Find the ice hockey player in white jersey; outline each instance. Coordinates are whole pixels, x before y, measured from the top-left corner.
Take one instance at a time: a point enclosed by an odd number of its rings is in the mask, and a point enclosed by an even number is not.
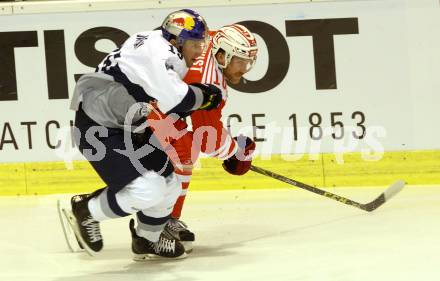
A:
[[[103,241],[100,229],[100,221],[136,214],[137,226],[131,220],[130,227],[132,234],[132,249],[137,259],[160,257],[177,258],[185,257],[185,250],[179,242],[163,233],[163,229],[169,218],[174,204],[181,191],[171,164],[166,154],[154,140],[151,131],[148,127],[143,133],[145,139],[150,139],[149,152],[133,157],[129,147],[141,146],[130,138],[128,142],[126,136],[141,122],[145,121],[145,117],[151,109],[150,103],[154,103],[163,113],[184,113],[199,110],[210,110],[216,108],[221,102],[221,92],[216,86],[199,84],[189,85],[182,81],[189,67],[203,51],[208,39],[208,28],[203,18],[193,10],[185,9],[171,13],[164,21],[160,30],[137,33],[127,39],[121,47],[108,55],[98,66],[95,73],[83,75],[77,83],[71,105],[72,109],[76,111],[75,122],[75,139],[80,151],[90,163],[107,186],[102,191],[96,192],[89,196],[73,196],[71,200],[72,212],[67,216],[82,246],[91,254],[98,252],[103,248]]]

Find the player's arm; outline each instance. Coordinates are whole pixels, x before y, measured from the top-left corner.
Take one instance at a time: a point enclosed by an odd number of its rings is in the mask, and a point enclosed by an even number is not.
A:
[[[129,46],[121,49],[121,56],[124,56],[125,63],[120,65],[122,71],[132,83],[140,85],[146,93],[156,99],[158,108],[163,112],[169,113],[178,112],[187,112],[200,109],[208,110],[217,106],[221,99],[219,96],[219,90],[213,87],[207,87],[203,85],[189,85],[182,81],[181,77],[186,73],[186,67],[184,61],[174,48],[170,45],[163,45],[156,49],[152,47],[153,43],[143,45],[137,49],[134,49]]]
[[[218,158],[222,160],[229,158],[236,152],[237,148],[236,143],[223,126],[221,119],[221,109],[222,105],[218,108],[208,111],[198,111],[191,114],[191,119],[195,138],[202,152],[211,157]]]
[[[209,156],[224,160],[223,164],[223,168],[228,172],[235,175],[243,175],[249,170],[252,160],[252,155],[255,149],[255,142],[249,138],[244,136],[235,137],[233,138],[226,129],[225,129],[221,120],[221,110],[224,105],[223,103],[220,107],[210,111],[198,111],[193,113],[191,117],[194,133],[194,139],[200,143],[201,151]]]
[[[174,113],[181,113],[192,112],[198,110],[211,110],[217,108],[221,102],[222,99],[221,90],[214,85],[208,84],[204,84],[197,83],[188,85],[188,91],[184,96],[181,102],[179,103],[173,108],[167,112],[167,114]]]

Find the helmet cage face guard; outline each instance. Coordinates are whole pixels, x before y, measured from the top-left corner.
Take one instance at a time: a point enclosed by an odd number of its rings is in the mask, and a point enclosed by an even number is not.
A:
[[[222,68],[226,68],[230,64],[232,59],[234,56],[249,61],[249,63],[246,68],[246,71],[249,71],[255,64],[257,56],[258,48],[254,36],[244,26],[237,24],[223,27],[214,35],[213,42],[213,53],[216,54],[219,50],[223,50],[225,53],[225,60],[224,64],[218,64]],[[244,46],[243,44],[246,44],[250,46]],[[242,41],[243,45],[238,41]]]
[[[224,66],[220,65],[220,67],[225,68],[230,64],[233,58],[234,57],[235,57],[248,61],[248,63],[246,67],[246,72],[250,71],[256,63],[257,55],[256,55],[258,50],[255,46],[255,48],[246,48],[248,49],[243,48],[243,46],[238,47],[234,46],[231,46],[231,51],[229,52],[228,53],[225,49],[225,62]]]

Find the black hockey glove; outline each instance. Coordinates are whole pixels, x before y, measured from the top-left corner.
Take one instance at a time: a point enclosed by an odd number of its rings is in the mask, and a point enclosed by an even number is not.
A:
[[[201,90],[203,94],[203,100],[202,105],[197,109],[202,110],[210,110],[218,107],[222,101],[222,93],[220,89],[214,85],[210,84],[192,83],[194,84],[189,84],[200,89],[202,89]]]

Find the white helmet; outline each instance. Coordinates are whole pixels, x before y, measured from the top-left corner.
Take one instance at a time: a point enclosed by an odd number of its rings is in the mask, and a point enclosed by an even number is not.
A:
[[[223,50],[225,53],[225,62],[223,65],[219,64],[220,68],[226,68],[230,62],[233,56],[237,56],[237,57],[250,60],[250,64],[248,70],[252,68],[256,60],[256,56],[258,49],[256,40],[254,36],[247,28],[242,25],[238,24],[234,24],[232,25],[228,25],[221,28],[217,31],[212,40],[213,44],[212,49],[214,56],[219,50]]]

